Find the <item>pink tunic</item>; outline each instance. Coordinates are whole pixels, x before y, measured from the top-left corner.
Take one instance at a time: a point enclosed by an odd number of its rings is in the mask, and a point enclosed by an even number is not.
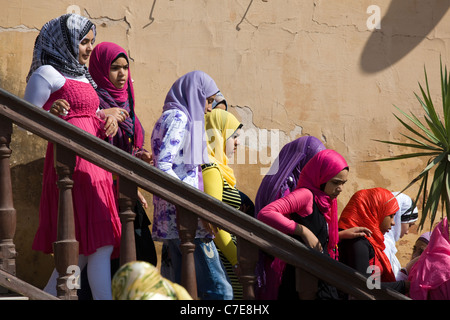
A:
[[[118,257],[121,232],[121,224],[118,215],[116,198],[114,192],[112,174],[97,166],[77,156],[75,168],[72,178],[74,182],[73,189],[73,198],[76,238],[79,243],[79,254],[90,255],[98,248],[108,245],[114,245],[113,257]],[[74,80],[66,79],[64,86],[50,96],[43,108],[47,111],[56,99],[66,99],[70,105],[70,112],[64,119],[70,123],[98,137],[103,138],[103,122],[95,115],[100,101],[91,84]],[[39,226],[33,244],[33,249],[47,253],[53,253],[52,243],[56,241],[57,233],[57,220],[59,192],[56,184],[57,176],[54,166],[53,144],[49,142],[45,159],[42,191],[39,215]]]

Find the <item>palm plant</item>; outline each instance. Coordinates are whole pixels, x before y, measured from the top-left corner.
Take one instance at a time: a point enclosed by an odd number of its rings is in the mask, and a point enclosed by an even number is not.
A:
[[[419,227],[422,228],[429,213],[432,226],[440,203],[443,211],[445,210],[449,217],[450,198],[450,92],[450,78],[447,72],[447,67],[443,68],[441,60],[440,66],[443,118],[438,114],[431,98],[426,69],[424,66],[426,90],[419,84],[421,96],[415,94],[425,113],[422,121],[415,115],[406,113],[396,106],[393,106],[414,125],[412,126],[407,123],[394,114],[394,115],[400,122],[413,136],[402,134],[409,142],[397,142],[381,140],[374,140],[380,142],[410,148],[417,149],[416,152],[403,154],[387,158],[379,159],[372,161],[383,161],[402,160],[410,158],[423,157],[428,157],[428,161],[426,166],[419,175],[410,182],[402,191],[403,192],[414,184],[420,182],[420,186],[415,201],[416,204],[422,195],[423,199],[422,204],[422,214]],[[433,168],[434,174],[428,189],[428,179],[431,174]]]

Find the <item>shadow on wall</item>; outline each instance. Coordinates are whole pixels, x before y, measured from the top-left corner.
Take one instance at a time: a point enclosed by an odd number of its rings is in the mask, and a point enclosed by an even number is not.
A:
[[[22,165],[18,165],[11,168],[11,177],[13,189],[13,201],[17,217],[17,223],[15,236],[14,240],[15,248],[18,253],[16,260],[16,273],[19,278],[37,287],[42,289],[46,284],[54,267],[54,263],[53,256],[32,250],[32,245],[39,221],[39,206],[41,194],[42,182],[42,175],[44,163],[44,159],[42,158]]]
[[[403,58],[424,40],[427,36],[438,24],[450,7],[450,0],[423,0],[419,1],[403,0],[393,0],[390,5],[386,13],[381,20],[380,29],[375,29],[366,44],[361,56],[360,65],[363,72],[369,73],[373,73],[381,71],[391,66]]]

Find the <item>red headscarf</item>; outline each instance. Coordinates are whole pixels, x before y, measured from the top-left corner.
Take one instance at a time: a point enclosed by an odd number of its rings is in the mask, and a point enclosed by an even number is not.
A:
[[[385,247],[384,240],[384,236],[380,229],[380,225],[385,217],[396,213],[399,209],[398,203],[391,192],[383,188],[373,188],[358,191],[354,194],[341,214],[339,221],[339,228],[344,229],[348,229],[354,227],[365,227],[371,230],[372,236],[367,238],[374,249],[375,253],[375,259],[380,263],[379,267],[382,269],[381,280],[387,282],[393,282],[395,279],[389,260],[384,252]]]
[[[319,152],[307,162],[300,174],[297,186],[297,188],[308,188],[314,195],[314,199],[320,211],[324,216],[328,225],[329,231],[328,252],[332,258],[336,258],[336,248],[339,240],[338,227],[337,199],[332,199],[321,189],[321,185],[326,183],[340,172],[346,168],[348,168],[347,162],[340,154],[333,150],[326,149]]]

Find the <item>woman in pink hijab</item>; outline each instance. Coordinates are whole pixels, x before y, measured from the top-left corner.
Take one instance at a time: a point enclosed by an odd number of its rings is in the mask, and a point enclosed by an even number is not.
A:
[[[304,167],[300,174],[296,189],[288,195],[269,204],[259,211],[257,218],[278,230],[292,236],[312,248],[319,251],[336,260],[337,254],[336,250],[339,239],[338,226],[337,197],[340,193],[348,175],[348,166],[346,160],[336,151],[326,149],[317,153]],[[278,299],[294,299],[337,298],[337,293],[335,289],[325,285],[320,288],[329,287],[324,290],[317,290],[317,282],[305,291],[297,293],[295,286],[295,267],[280,262],[280,268],[284,269],[278,294]],[[301,282],[306,283],[308,279],[304,278]]]
[[[447,218],[444,218],[434,229],[431,235],[428,245],[416,263],[411,268],[408,279],[411,281],[410,288],[410,298],[417,300],[450,300],[450,251],[449,226]]]
[[[103,109],[106,115],[111,115],[117,118],[119,125],[119,130],[115,137],[111,138],[110,142],[117,147],[134,155],[140,156],[144,150],[144,130],[135,112],[135,97],[128,56],[125,50],[120,46],[114,43],[108,42],[102,42],[95,46],[90,57],[89,72],[97,85],[97,93],[100,99],[100,109]]]
[[[108,42],[102,42],[95,46],[92,52],[89,63],[89,71],[93,79],[97,85],[96,91],[100,101],[99,109],[103,110],[106,117],[111,116],[117,118],[119,129],[114,137],[109,137],[108,140],[111,144],[151,164],[151,153],[144,149],[144,140],[145,132],[135,112],[135,97],[128,56],[125,50],[120,46],[114,43]],[[137,252],[138,258],[149,262],[156,265],[156,253],[154,245],[152,241],[150,232],[147,232],[150,222],[144,209],[148,207],[146,200],[142,194],[138,190],[138,196],[139,200],[136,204],[134,210],[137,215],[135,221]]]

